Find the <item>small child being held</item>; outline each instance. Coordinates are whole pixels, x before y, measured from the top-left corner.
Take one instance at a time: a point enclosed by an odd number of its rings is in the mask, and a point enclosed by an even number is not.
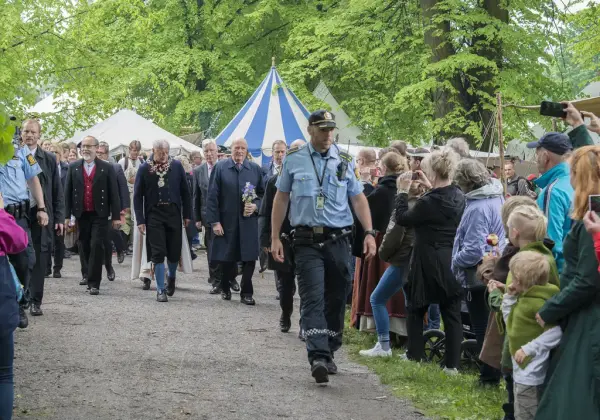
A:
[[[559,289],[556,285],[549,283],[551,265],[547,256],[535,251],[521,251],[512,258],[509,264],[512,282],[508,287],[502,301],[502,313],[505,321],[509,350],[512,357],[515,401],[515,419],[520,420],[533,420],[539,403],[540,389],[544,382],[549,362],[550,351],[559,345],[562,335],[561,327],[555,326],[541,327],[536,320],[536,314],[548,299],[559,293]]]

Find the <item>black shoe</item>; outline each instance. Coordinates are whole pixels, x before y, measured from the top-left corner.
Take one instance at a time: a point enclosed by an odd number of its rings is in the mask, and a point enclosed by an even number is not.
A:
[[[503,420],[515,420],[514,411],[514,405],[510,403],[504,403],[502,407],[505,414],[503,418]]]
[[[221,296],[222,300],[225,300],[230,301],[231,299],[231,292],[221,292]]]
[[[176,278],[174,277],[168,277],[167,279],[166,292],[169,297],[173,296],[175,292],[175,286]]]
[[[79,285],[88,285],[88,281],[86,276],[83,276],[81,282],[80,280]]]
[[[209,293],[214,295],[223,293],[222,292],[222,289],[218,286],[213,286]],[[229,294],[230,296],[230,293]]]
[[[331,359],[328,363],[327,361],[327,366],[328,374],[333,375],[337,374],[338,373],[338,369],[333,359]]]
[[[317,384],[325,383],[329,382],[328,375],[328,371],[327,364],[323,359],[318,359],[312,362],[311,373]]]
[[[39,316],[43,315],[43,311],[42,311],[40,306],[41,305],[33,303],[30,309],[30,314],[33,316]]]
[[[89,293],[91,295],[99,295],[99,289],[94,287],[91,287]]]
[[[280,295],[278,292],[275,298],[276,300],[280,300]]]
[[[152,281],[148,278],[143,278],[141,279],[143,283],[142,290],[150,290],[151,282]]]
[[[298,339],[299,339],[304,342],[305,342],[306,338],[305,340],[305,335],[303,330],[301,329],[300,328],[298,335]]]
[[[49,277],[52,276],[52,271],[51,269],[47,269],[45,273],[45,277]]]
[[[240,287],[238,283],[235,279],[233,279],[230,286],[232,291],[238,293],[240,292]]]
[[[192,252],[191,255],[191,259],[193,262],[196,258],[197,260],[197,254]]]
[[[249,306],[254,306],[255,304],[255,300],[251,297],[253,296],[241,296],[240,300],[241,302],[242,303]]]
[[[125,251],[121,251],[117,253],[117,260],[118,264],[122,264],[125,258]]]
[[[166,294],[164,290],[162,291],[157,291],[157,298],[156,298],[158,302],[168,302],[168,299]]]
[[[112,266],[111,267],[107,267],[107,277],[109,281],[114,281],[116,276],[115,272]]]
[[[23,306],[20,306],[19,309],[19,322],[18,326],[20,329],[24,329],[27,328],[28,324],[28,319],[27,315]]]
[[[62,276],[60,270],[55,269],[53,273],[53,278],[61,278]]]
[[[289,332],[289,331],[291,327],[291,319],[289,314],[282,313],[280,319],[279,323],[281,332],[285,333]]]

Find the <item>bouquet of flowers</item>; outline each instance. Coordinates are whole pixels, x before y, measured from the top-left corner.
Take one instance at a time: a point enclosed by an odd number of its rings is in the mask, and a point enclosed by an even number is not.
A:
[[[242,193],[242,201],[246,204],[251,204],[257,197],[255,190],[256,187],[249,182],[247,182],[244,187]]]

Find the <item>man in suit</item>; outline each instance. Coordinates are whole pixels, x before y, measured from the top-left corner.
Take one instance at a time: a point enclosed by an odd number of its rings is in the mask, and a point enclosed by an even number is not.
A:
[[[113,242],[117,251],[118,263],[120,264],[124,261],[126,245],[121,235],[119,230],[109,227],[108,232],[104,246],[104,262],[107,273],[107,277],[109,281],[114,281],[115,277],[115,272],[112,263],[112,258]],[[115,171],[117,179],[118,191],[121,207],[121,216],[124,216],[130,205],[130,199],[129,192],[123,169],[119,163],[111,163]],[[109,147],[108,143],[104,142],[100,142],[97,151],[97,158],[106,162],[110,163],[108,159]],[[83,258],[81,262],[83,274],[87,271],[87,264]]]
[[[211,226],[214,234],[211,252],[211,261],[217,261],[221,264],[222,276],[221,283],[222,299],[231,300],[230,285],[235,278],[238,260],[243,263],[241,288],[241,303],[254,306],[252,278],[256,260],[259,254],[257,214],[257,210],[264,193],[263,175],[260,167],[256,164],[247,160],[248,145],[245,139],[238,139],[232,142],[232,157],[218,162],[215,166],[211,175],[206,212],[206,225]],[[243,193],[247,186],[254,187],[256,197],[246,202],[242,202]]]
[[[278,176],[277,174],[270,177],[265,186],[265,194],[262,201],[259,216],[259,221],[260,243],[261,249],[268,257],[268,268],[274,270],[274,275],[277,285],[277,290],[280,296],[280,302],[281,314],[279,323],[281,332],[287,333],[291,327],[291,316],[293,312],[293,299],[296,291],[295,278],[295,267],[290,239],[286,243],[286,249],[284,253],[284,263],[275,262],[270,254],[271,238],[271,218],[273,203],[277,190],[276,184]],[[289,206],[281,229],[281,233],[289,236],[292,229],[289,220]],[[296,140],[289,146],[292,151],[304,145],[304,140]],[[299,337],[303,334],[300,330]]]
[[[262,166],[263,178],[265,186],[270,178],[271,179],[273,175],[278,175],[281,171],[283,162],[287,149],[287,143],[283,140],[275,140],[272,145],[272,160],[267,164]],[[260,263],[260,267],[259,272],[262,273],[267,269],[267,264],[268,256],[261,248],[259,257]],[[275,272],[276,287],[278,291],[276,299],[280,299],[280,295],[279,291],[280,287],[280,282],[277,273]]]
[[[116,173],[113,166],[109,163],[97,158],[96,154],[99,146],[98,140],[92,136],[85,136],[80,145],[83,158],[72,163],[69,168],[66,183],[65,214],[74,215],[78,223],[81,251],[87,264],[87,273],[83,277],[79,285],[87,285],[90,295],[98,295],[102,275],[102,267],[104,260],[104,247],[110,223],[107,219],[111,216],[113,228],[117,229],[120,224],[120,203]]]
[[[184,168],[179,161],[170,159],[169,154],[170,144],[165,140],[156,140],[153,144],[153,156],[141,166],[136,175],[134,190],[134,203],[135,219],[139,230],[142,235],[147,235],[146,240],[149,259],[153,263],[157,289],[157,302],[168,302],[167,296],[173,296],[175,289],[176,274],[182,250],[182,214],[186,228],[191,218],[191,198]],[[165,290],[165,269],[164,262],[167,257],[168,273],[167,285]]]
[[[46,273],[46,277],[52,275],[53,278],[62,278],[61,271],[63,264],[63,260],[66,258],[70,258],[65,248],[64,235],[66,227],[65,225],[63,228],[63,235],[54,235],[54,249],[47,260]],[[57,168],[63,192],[65,191],[65,185],[68,168],[68,164],[63,159],[63,150],[59,145],[52,144],[49,149],[51,153],[53,153],[57,161]],[[52,270],[52,260],[54,257],[54,267]],[[63,198],[63,206],[64,204],[64,196]],[[63,219],[61,219],[61,224]]]
[[[55,230],[57,235],[63,235],[64,206],[63,191],[58,172],[56,159],[54,155],[37,146],[42,128],[38,120],[30,120],[24,121],[21,133],[21,137],[24,144],[30,151],[42,170],[38,175],[42,189],[46,210],[50,222],[44,226],[34,222],[31,227],[31,236],[35,254],[35,262],[31,271],[30,283],[31,301],[30,313],[34,316],[43,315],[41,307],[43,297],[44,285],[47,263],[53,248]],[[39,209],[41,210],[33,196],[30,194],[31,205],[30,214],[30,220],[35,220]]]
[[[209,191],[209,181],[218,157],[218,149],[216,143],[211,139],[203,141],[203,149],[205,161],[201,165],[194,169],[193,191],[194,211],[196,226],[199,231],[204,225],[205,229],[204,239],[207,252],[207,258],[209,266],[209,277],[208,282],[213,286],[210,292],[212,294],[221,294],[221,275],[219,263],[211,260],[211,255],[212,243],[214,235],[211,227],[206,224],[206,207]],[[235,278],[230,288],[237,292],[240,290]]]

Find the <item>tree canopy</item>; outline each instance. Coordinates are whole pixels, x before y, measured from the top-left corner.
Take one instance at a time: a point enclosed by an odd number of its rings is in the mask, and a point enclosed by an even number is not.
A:
[[[600,55],[599,7],[591,5],[571,14],[568,6],[560,9],[552,1],[534,0],[291,0],[102,0],[92,2],[44,0],[17,2],[0,0],[0,114],[0,124],[8,134],[6,113],[22,116],[43,92],[53,92],[56,97],[73,98],[60,104],[61,112],[43,117],[53,129],[45,135],[69,134],[121,108],[132,108],[176,134],[198,130],[213,136],[232,118],[267,73],[274,55],[283,78],[309,108],[325,106],[310,93],[322,79],[363,134],[364,144],[384,145],[397,137],[415,143],[437,141],[456,135],[466,135],[474,146],[488,148],[482,134],[493,124],[496,92],[501,90],[505,102],[528,104],[569,98],[598,75]],[[538,120],[549,127],[550,122],[533,114],[507,110],[505,117],[505,139],[526,138],[528,122]]]

